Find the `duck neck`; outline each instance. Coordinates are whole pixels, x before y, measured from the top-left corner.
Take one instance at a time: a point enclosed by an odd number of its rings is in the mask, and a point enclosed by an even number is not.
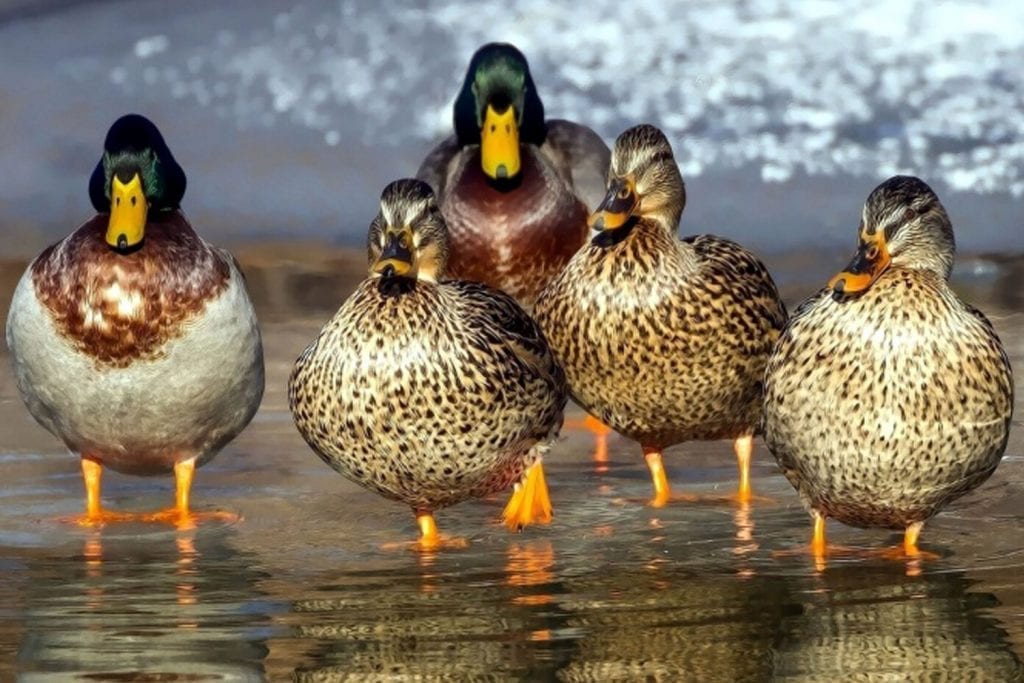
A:
[[[892,257],[892,262],[894,266],[932,272],[944,280],[948,280],[953,268],[955,253],[955,240],[951,224],[944,210],[913,227],[904,230],[897,238],[899,245]]]

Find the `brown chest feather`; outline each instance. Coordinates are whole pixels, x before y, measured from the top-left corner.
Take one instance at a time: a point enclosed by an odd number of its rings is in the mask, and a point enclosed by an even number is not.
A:
[[[208,301],[215,298],[226,288],[230,275],[230,267],[225,258],[198,237],[181,213],[174,212],[152,217],[146,227],[144,245],[134,253],[122,254],[110,249],[104,238],[108,216],[97,215],[61,242],[46,249],[32,265],[32,280],[38,299],[49,313],[59,333],[82,352],[104,365],[124,368],[134,361],[159,357],[166,342],[183,334],[187,322],[203,311]]]
[[[542,288],[564,266],[583,243],[587,235],[586,208],[546,158],[534,147],[523,145],[522,171],[516,185],[499,189],[482,173],[478,151],[468,155],[461,168],[457,169],[442,200],[442,207],[452,235],[452,251],[449,267],[452,278],[483,282],[503,290],[530,306]]]

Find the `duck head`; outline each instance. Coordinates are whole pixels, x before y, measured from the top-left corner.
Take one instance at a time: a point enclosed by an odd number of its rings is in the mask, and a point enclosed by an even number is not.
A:
[[[857,251],[849,265],[830,280],[829,285],[836,298],[855,296],[867,291],[887,269],[893,266],[932,271],[947,280],[952,269],[955,251],[955,242],[950,219],[934,191],[924,182],[914,176],[894,176],[881,184],[870,193],[864,205],[859,231],[859,242]]]
[[[131,252],[142,244],[149,212],[177,209],[186,187],[185,174],[174,158],[155,125],[145,117],[135,114],[128,114],[118,119],[109,129],[104,144],[104,151],[90,179],[89,187],[90,199],[97,212],[110,214],[106,238],[107,244],[119,252]]]
[[[510,180],[518,175],[521,167],[520,144],[542,145],[546,135],[543,105],[536,91],[526,58],[515,46],[503,43],[490,43],[480,48],[471,59],[463,85],[454,105],[454,124],[460,147],[480,144],[482,171],[493,180]]]
[[[370,226],[368,241],[370,276],[387,280],[398,278],[431,282],[437,282],[444,275],[449,253],[449,238],[447,228],[430,185],[412,178],[393,181],[383,190],[380,201],[380,210]]]
[[[651,220],[670,232],[675,234],[685,203],[685,186],[670,145],[664,134],[655,126],[644,124],[629,128],[617,138],[612,153],[606,195],[590,217],[589,224],[593,230],[606,233],[619,231],[630,226],[639,218]]]

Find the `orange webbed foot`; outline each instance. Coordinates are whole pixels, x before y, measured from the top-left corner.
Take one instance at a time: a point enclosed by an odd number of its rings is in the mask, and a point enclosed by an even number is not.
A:
[[[923,523],[916,523],[907,528],[903,545],[894,547],[880,548],[864,548],[827,544],[825,540],[825,517],[815,511],[814,516],[814,530],[811,545],[787,551],[778,551],[773,554],[778,557],[809,554],[813,557],[817,572],[825,571],[828,557],[863,559],[882,559],[892,561],[905,561],[907,565],[907,576],[915,576],[921,573],[921,561],[933,561],[941,558],[933,552],[920,550],[917,545],[917,539]]]
[[[194,529],[201,523],[215,521],[230,524],[238,522],[241,518],[238,514],[222,511],[213,511],[193,512],[190,507],[190,492],[195,470],[195,459],[191,458],[175,464],[174,471],[176,486],[176,501],[173,507],[153,513],[143,515],[141,519],[146,522],[165,523],[171,524],[180,530]]]
[[[98,528],[109,524],[130,522],[138,520],[138,515],[131,513],[126,513],[114,511],[102,508],[98,508],[81,514],[57,518],[58,522],[71,524],[85,528]]]
[[[385,551],[402,550],[411,550],[426,553],[431,553],[441,550],[463,549],[468,547],[469,543],[467,539],[460,537],[450,537],[439,533],[432,513],[424,511],[416,511],[417,523],[420,529],[420,537],[414,541],[384,543],[381,547]]]
[[[528,525],[534,523],[548,524],[552,518],[552,508],[541,461],[537,459],[528,469],[524,481],[516,484],[512,495],[502,514],[503,523],[512,531],[520,531]]]
[[[220,510],[196,512],[188,509],[184,510],[175,507],[171,507],[160,511],[142,514],[137,517],[138,521],[149,523],[168,524],[179,530],[189,530],[197,528],[201,524],[213,522],[224,524],[233,524],[238,522],[242,519],[240,514]]]
[[[87,455],[82,455],[81,460],[81,468],[86,495],[86,512],[80,515],[58,518],[58,521],[74,524],[83,527],[96,528],[107,524],[133,521],[138,517],[134,514],[111,511],[102,507],[101,500],[101,490],[102,466],[99,461]]]

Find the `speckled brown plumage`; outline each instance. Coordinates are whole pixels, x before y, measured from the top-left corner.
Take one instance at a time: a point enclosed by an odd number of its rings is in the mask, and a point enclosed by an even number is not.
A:
[[[420,166],[417,177],[433,186],[453,237],[450,276],[484,282],[514,296],[528,311],[540,291],[586,240],[586,214],[601,196],[609,161],[609,150],[597,134],[583,125],[559,119],[547,120],[524,54],[509,44],[492,43],[482,46],[473,56],[454,106],[454,134],[434,148]],[[514,109],[522,167],[515,176],[498,180],[485,174],[481,162],[481,141],[486,108]]]
[[[862,234],[885,234],[892,262],[863,293],[843,297],[826,288],[801,305],[781,338],[766,372],[766,441],[786,475],[808,507],[819,514],[854,526],[904,529],[928,519],[948,503],[981,484],[996,469],[1006,445],[1013,404],[1013,386],[1010,363],[991,325],[979,311],[963,303],[947,284],[954,248],[948,217],[932,190],[918,179],[897,177],[879,186],[866,201]]]
[[[398,181],[384,190],[381,213],[370,230],[371,265],[381,259],[378,241],[386,226],[410,226],[418,271],[408,277],[387,277],[375,271],[355,291],[298,360],[289,383],[290,406],[300,433],[322,459],[346,477],[386,497],[404,502],[418,511],[429,511],[509,488],[545,450],[560,428],[566,395],[565,381],[538,327],[512,298],[483,284],[443,280],[447,249],[447,232],[429,187],[417,181]]]
[[[664,135],[651,126],[639,126],[620,135],[613,153],[611,179],[630,177],[636,188],[637,210],[623,227],[598,233],[540,295],[535,314],[566,372],[573,397],[590,412],[621,433],[657,450],[690,439],[734,438],[754,433],[760,421],[763,371],[767,358],[784,322],[786,313],[770,276],[759,260],[738,244],[708,234],[680,240],[674,234],[684,203],[683,183]]]
[[[49,311],[57,331],[101,365],[123,368],[138,360],[158,358],[164,351],[166,342],[181,335],[189,320],[202,313],[207,302],[216,298],[226,288],[230,276],[229,257],[209,245],[198,236],[179,210],[150,213],[144,247],[132,253],[123,254],[111,249],[104,239],[109,215],[99,213],[62,241],[46,249],[32,264],[32,281],[38,299]]]

